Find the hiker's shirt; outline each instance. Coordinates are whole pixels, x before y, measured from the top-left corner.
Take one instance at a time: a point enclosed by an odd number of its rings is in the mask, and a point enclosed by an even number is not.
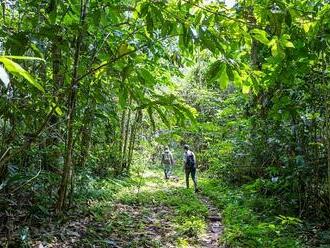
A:
[[[189,151],[185,151],[183,156],[184,162],[185,167],[187,167],[187,162],[188,156],[191,156],[192,154],[194,161],[195,165],[196,164],[196,160],[195,155],[192,151],[188,150]]]
[[[166,165],[173,165],[173,156],[171,152],[169,151],[164,151],[162,154],[162,163]]]

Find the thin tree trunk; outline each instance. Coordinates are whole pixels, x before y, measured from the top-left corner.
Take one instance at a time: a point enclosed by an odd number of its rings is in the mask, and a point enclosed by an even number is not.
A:
[[[328,190],[329,210],[330,208],[330,95],[328,94],[327,93],[326,100],[326,112],[325,116],[326,124],[326,136],[327,152],[327,157],[328,175]],[[326,88],[328,88],[330,91],[330,86],[329,82]]]
[[[121,120],[121,125],[120,123],[121,131],[121,132],[119,144],[119,150],[120,164],[120,168],[117,168],[116,171],[118,173],[120,173],[122,166],[123,157],[124,153],[124,147],[125,131],[126,115],[127,109],[125,108],[122,113]]]
[[[141,123],[142,117],[142,110],[139,110],[137,114],[136,115],[135,121],[133,125],[131,130],[130,141],[128,153],[128,158],[127,171],[129,172],[132,161],[134,148],[135,144],[136,136],[137,131],[138,133],[138,128],[140,121]]]
[[[72,78],[69,91],[68,103],[67,126],[66,151],[62,177],[58,193],[58,199],[56,205],[56,212],[58,213],[63,211],[65,207],[65,203],[67,198],[68,192],[68,187],[72,179],[73,173],[73,165],[72,161],[73,149],[73,138],[74,128],[73,130],[75,111],[77,98],[77,93],[79,82],[77,79],[78,73],[78,68],[80,56],[80,51],[82,42],[83,34],[83,30],[85,27],[85,21],[87,10],[88,0],[83,4],[81,0],[81,11],[80,26],[81,28],[76,38],[76,44],[74,58]]]
[[[91,141],[92,135],[93,124],[93,120],[95,109],[95,101],[93,101],[89,107],[85,110],[84,117],[84,124],[81,131],[81,140],[80,144],[81,148],[80,151],[79,166],[82,167],[84,166],[87,160],[88,155],[90,148]]]
[[[128,143],[130,132],[130,128],[131,110],[131,106],[132,100],[130,96],[129,98],[129,107],[127,117],[126,125],[124,135],[123,155],[122,165],[121,167],[121,171],[124,171],[126,169],[128,161],[127,150]]]

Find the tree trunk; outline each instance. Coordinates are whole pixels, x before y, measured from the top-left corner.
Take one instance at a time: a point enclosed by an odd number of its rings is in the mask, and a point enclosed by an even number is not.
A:
[[[95,109],[95,101],[93,101],[89,107],[85,110],[84,117],[83,126],[81,130],[81,134],[80,141],[81,139],[80,145],[81,149],[80,150],[79,166],[82,167],[85,165],[89,153],[91,142],[93,125],[93,121]]]
[[[79,84],[78,77],[78,68],[80,55],[80,51],[83,37],[83,31],[85,28],[85,21],[87,10],[88,0],[86,0],[84,4],[82,3],[81,10],[80,27],[79,32],[76,38],[74,60],[72,77],[69,92],[68,102],[67,123],[66,151],[64,164],[62,177],[60,185],[58,192],[58,199],[56,205],[56,212],[58,213],[63,211],[65,207],[65,203],[68,195],[68,187],[71,182],[73,174],[73,162],[72,164],[73,148],[74,118],[75,114],[77,97],[77,92]]]
[[[119,144],[119,153],[120,163],[120,167],[116,169],[116,172],[119,173],[121,172],[122,164],[124,153],[124,145],[125,135],[125,131],[126,115],[127,109],[125,108],[122,112],[120,128],[121,128],[121,132]]]
[[[326,112],[325,116],[326,124],[326,136],[327,152],[327,157],[328,175],[328,194],[329,206],[328,206],[330,209],[330,98],[329,93],[326,97]],[[329,82],[326,88],[328,88],[330,91],[330,87]]]
[[[129,98],[129,106],[126,123],[125,126],[124,138],[123,153],[121,164],[122,164],[121,169],[121,171],[123,171],[127,169],[128,158],[127,153],[127,149],[130,132],[131,127],[130,126],[131,112],[131,108],[132,100],[130,96]]]
[[[139,124],[141,122],[142,118],[142,110],[140,110],[136,113],[136,117],[131,129],[130,139],[128,151],[128,157],[127,172],[129,172],[130,168],[132,162],[133,154],[135,143],[136,134],[138,130]]]

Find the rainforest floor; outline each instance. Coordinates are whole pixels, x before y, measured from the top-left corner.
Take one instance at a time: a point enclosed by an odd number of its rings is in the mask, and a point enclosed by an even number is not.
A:
[[[199,192],[195,193],[193,188],[186,189],[182,168],[176,167],[170,179],[165,181],[162,169],[157,165],[133,168],[130,176],[118,178],[111,176],[105,176],[97,179],[91,175],[80,172],[76,179],[77,183],[73,202],[68,210],[62,215],[56,215],[50,210],[55,198],[51,194],[47,197],[37,188],[33,187],[33,193],[40,191],[43,197],[39,199],[17,194],[18,199],[13,199],[1,215],[0,236],[0,247],[22,247],[26,248],[61,247],[115,247],[119,248],[130,247],[203,247],[207,248],[242,247],[281,247],[289,248],[318,247],[329,247],[330,237],[327,226],[314,223],[304,223],[295,217],[279,215],[276,199],[260,194],[256,189],[256,183],[233,187],[218,179],[213,179],[198,173]]]
[[[66,215],[56,219],[44,220],[37,225],[32,223],[19,226],[16,239],[21,239],[20,246],[31,247],[157,247],[223,247],[220,240],[224,228],[221,223],[221,218],[218,210],[203,192],[194,193],[193,188],[186,189],[183,174],[178,167],[169,179],[165,180],[160,167],[135,171],[130,178],[93,180],[89,181],[78,195],[78,203]]]

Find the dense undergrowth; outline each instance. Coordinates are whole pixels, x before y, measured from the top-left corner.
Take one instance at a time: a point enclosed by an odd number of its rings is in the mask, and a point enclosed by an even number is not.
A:
[[[263,197],[250,189],[251,185],[247,185],[237,188],[227,185],[217,180],[207,179],[203,179],[201,182],[204,194],[210,197],[218,207],[222,210],[225,229],[223,239],[225,243],[232,247],[304,247],[297,233],[301,224],[300,220],[296,218],[287,216],[276,215],[276,209],[279,203],[270,198]]]
[[[182,170],[178,166],[175,170],[175,175],[172,179],[167,181],[163,179],[162,170],[158,167],[135,167],[130,177],[115,178],[111,177],[99,178],[84,175],[77,182],[76,200],[67,215],[55,217],[43,207],[46,199],[31,207],[25,221],[14,229],[15,234],[11,243],[5,243],[2,239],[3,244],[12,245],[20,247],[32,247],[42,244],[52,247],[90,247],[94,246],[107,247],[202,247],[201,243],[207,227],[207,208],[199,199],[192,189],[185,189]],[[285,248],[320,247],[327,247],[328,242],[327,234],[314,225],[315,231],[314,235],[306,231],[314,224],[305,222],[290,215],[283,215],[283,206],[276,198],[261,194],[262,189],[270,186],[259,180],[253,183],[245,184],[239,187],[227,183],[223,180],[208,178],[207,174],[199,172],[199,183],[202,195],[206,195],[221,212],[225,231],[219,241],[232,248],[247,247],[281,247]]]
[[[89,186],[85,195],[90,203],[88,209],[95,219],[101,221],[108,218],[107,227],[109,233],[116,232],[127,235],[134,240],[130,243],[126,243],[127,247],[149,246],[154,247],[164,247],[164,243],[168,242],[175,247],[187,247],[192,244],[198,247],[198,239],[205,231],[206,225],[207,207],[200,202],[193,191],[184,188],[184,177],[180,167],[174,171],[177,176],[174,180],[166,181],[162,178],[162,171],[158,168],[145,167],[143,173],[140,168],[138,173],[134,173],[130,179],[122,180],[104,180],[96,181]],[[209,178],[205,173],[199,172],[200,194],[207,196],[220,210],[224,226],[224,231],[221,242],[229,247],[237,248],[242,247],[281,247],[285,248],[322,247],[327,247],[328,242],[326,231],[322,232],[321,227],[310,221],[303,221],[296,217],[276,198],[262,193],[265,188],[275,187],[274,182],[268,183],[259,179],[253,183],[248,183],[238,187],[222,180]],[[159,231],[161,236],[170,231],[171,235],[151,241],[142,219],[152,216],[151,212],[160,212],[160,216],[154,216],[159,229],[165,223],[169,229]],[[116,211],[124,209],[114,209],[114,204],[122,204],[122,206],[134,206],[134,210],[124,210],[121,215]],[[135,236],[133,230],[138,230],[139,236]],[[134,215],[138,212],[142,214],[138,218]],[[115,214],[109,219],[111,210]],[[314,233],[310,231],[314,227]]]

